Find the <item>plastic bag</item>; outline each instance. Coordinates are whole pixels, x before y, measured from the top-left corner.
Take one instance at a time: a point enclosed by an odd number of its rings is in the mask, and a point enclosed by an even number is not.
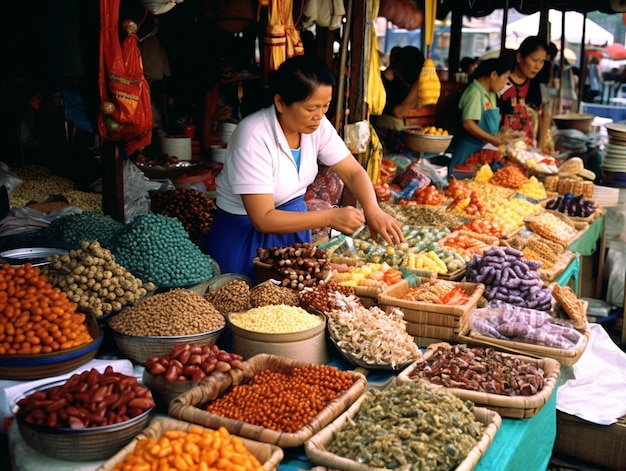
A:
[[[309,211],[330,209],[334,206],[327,201],[317,198],[313,198],[306,201],[307,208]],[[321,228],[316,228],[312,229],[312,238],[313,242],[327,239],[329,235],[331,227],[323,227]]]
[[[124,160],[123,177],[124,199],[124,219],[126,223],[131,222],[135,217],[149,213],[150,209],[150,201],[148,188],[146,184],[147,179],[142,171],[130,160]]]
[[[319,171],[314,181],[307,189],[305,196],[305,201],[316,198],[323,200],[333,205],[339,204],[344,186],[343,182],[331,168],[326,166],[320,165]]]
[[[8,193],[9,193],[24,181],[17,176],[10,172],[9,168],[10,167],[3,162],[0,162],[0,186],[5,186]]]
[[[370,138],[370,126],[369,122],[365,120],[349,124],[346,125],[344,129],[344,140],[346,145],[353,154],[359,154],[366,151]]]

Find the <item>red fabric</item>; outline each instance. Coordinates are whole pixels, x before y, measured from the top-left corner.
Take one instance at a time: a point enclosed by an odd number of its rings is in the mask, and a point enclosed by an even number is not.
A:
[[[101,103],[109,101],[115,105],[115,109],[110,116],[106,116],[101,112],[98,117],[98,126],[100,135],[103,140],[124,141],[126,153],[130,154],[147,146],[151,142],[152,124],[152,113],[149,86],[143,72],[143,67],[136,34],[128,34],[121,45],[118,36],[119,12],[120,0],[100,0],[100,16],[99,89]]]

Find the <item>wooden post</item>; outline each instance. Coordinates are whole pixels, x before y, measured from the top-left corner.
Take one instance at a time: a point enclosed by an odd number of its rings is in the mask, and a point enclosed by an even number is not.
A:
[[[121,150],[118,143],[106,141],[101,144],[101,151],[103,167],[102,184],[102,208],[104,213],[123,223],[125,222],[124,213],[124,196],[123,173],[123,162]]]

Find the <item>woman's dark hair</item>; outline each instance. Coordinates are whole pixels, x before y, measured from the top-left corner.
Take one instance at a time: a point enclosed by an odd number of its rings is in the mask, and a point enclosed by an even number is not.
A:
[[[413,84],[418,79],[425,61],[425,58],[420,49],[414,46],[404,46],[396,53],[398,66],[403,79],[409,84]]]
[[[459,63],[459,67],[461,71],[467,73],[472,65],[474,65],[477,61],[475,58],[467,56],[466,56],[461,59]]]
[[[518,48],[517,51],[523,58],[534,52],[542,49],[548,53],[550,51],[550,47],[545,39],[539,36],[529,36],[524,39]]]
[[[501,57],[488,59],[481,61],[475,70],[472,76],[474,79],[483,77],[488,76],[494,71],[499,75],[501,75],[509,71],[510,71],[510,62],[503,56],[499,56]]]
[[[278,69],[268,76],[268,82],[272,95],[279,95],[287,105],[304,100],[312,94],[319,86],[326,85],[333,87],[336,85],[336,81],[331,71],[324,62],[324,61],[317,57],[304,55],[299,55],[288,59],[281,64]]]

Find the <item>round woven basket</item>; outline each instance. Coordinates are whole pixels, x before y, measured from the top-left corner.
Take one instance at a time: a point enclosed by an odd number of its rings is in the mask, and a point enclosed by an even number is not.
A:
[[[202,345],[207,345],[214,344],[221,335],[225,328],[225,326],[215,330],[198,334],[182,336],[155,336],[151,337],[141,336],[133,336],[122,334],[113,330],[113,338],[115,343],[118,348],[127,358],[136,363],[142,364],[149,358],[153,356],[159,356],[168,354],[174,347],[181,344]]]
[[[142,377],[142,383],[150,389],[157,404],[162,409],[167,410],[170,401],[198,384],[198,382],[190,381],[168,381],[162,375],[158,376],[154,376],[145,369],[144,369]]]
[[[156,408],[152,408],[139,415],[126,421],[110,425],[80,429],[58,428],[32,424],[27,422],[20,415],[16,418],[20,432],[25,442],[37,451],[47,456],[61,460],[79,462],[103,460],[109,458],[121,449],[146,427],[154,414]],[[46,389],[54,386],[49,384]]]
[[[72,371],[93,359],[103,341],[103,332],[94,316],[86,314],[86,323],[93,340],[87,344],[70,349],[44,354],[24,355],[12,354],[0,355],[0,378],[19,381],[40,379],[63,374]]]
[[[411,151],[432,154],[439,154],[445,152],[449,146],[453,136],[437,136],[420,134],[416,132],[417,128],[406,128],[403,133],[404,138],[404,142]]]

